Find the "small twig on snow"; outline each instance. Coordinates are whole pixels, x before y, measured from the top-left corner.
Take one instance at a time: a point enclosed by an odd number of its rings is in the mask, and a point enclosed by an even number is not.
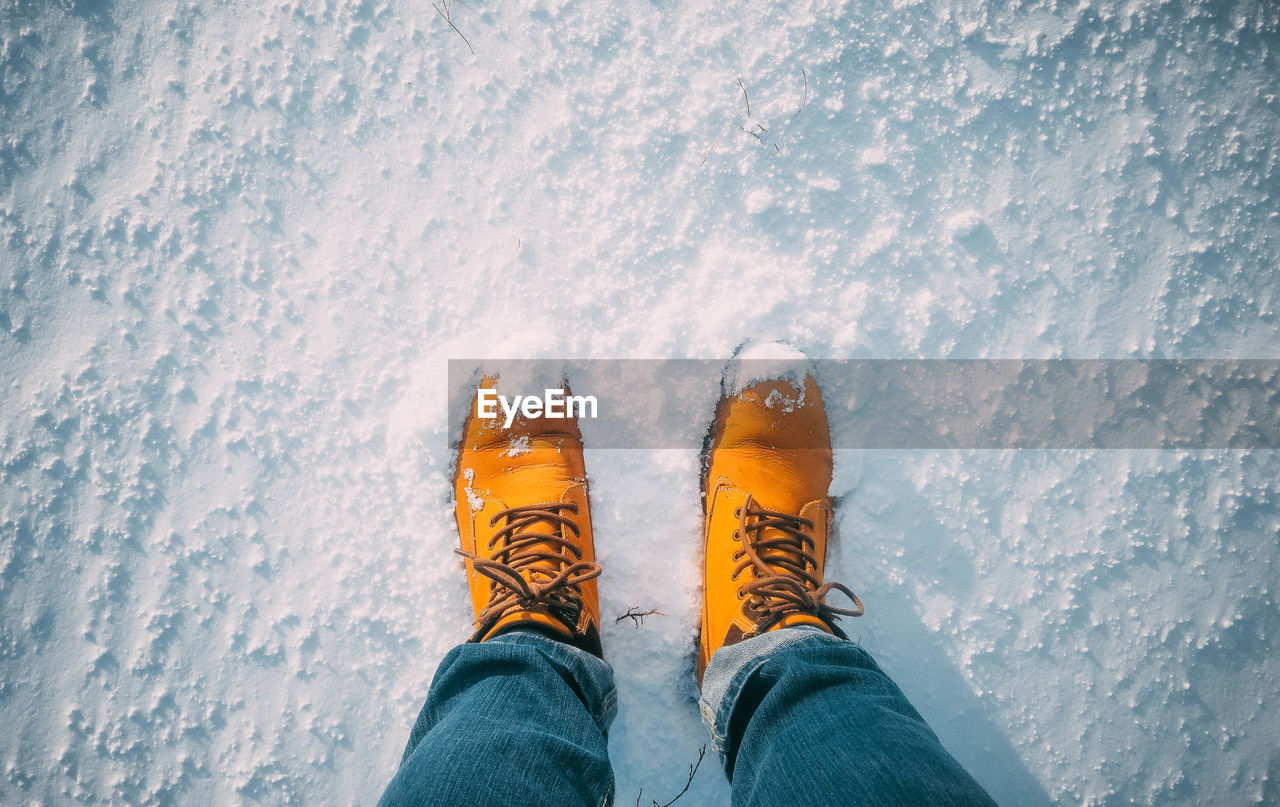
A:
[[[797,113],[803,110],[807,105],[808,90],[807,77],[807,73],[803,67],[802,69],[802,75],[804,82],[804,86],[803,97],[801,106],[797,109]]]
[[[626,613],[616,618],[615,624],[620,622],[624,619],[631,618],[636,629],[642,624],[644,617],[654,615],[668,616],[666,614],[656,609],[652,609],[642,612],[638,611],[636,607],[630,607]]]
[[[678,794],[671,800],[664,804],[659,805],[655,799],[653,802],[654,807],[670,807],[687,792],[701,763],[705,757],[706,745],[704,744],[699,751],[697,761],[690,765],[690,770],[688,778],[684,786]]]
[[[736,82],[742,90],[746,107],[747,117],[750,118],[752,114],[747,93],[744,82],[741,78],[738,78]]]
[[[445,10],[441,10],[440,6],[433,2],[432,6],[437,12],[446,22],[463,40],[473,55],[475,55],[474,49],[467,38],[453,22],[451,19],[451,12],[447,0],[442,0]]]

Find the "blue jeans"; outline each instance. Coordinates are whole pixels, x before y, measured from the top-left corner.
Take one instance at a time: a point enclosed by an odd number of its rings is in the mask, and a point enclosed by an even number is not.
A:
[[[704,676],[700,709],[732,787],[732,804],[783,807],[850,805],[991,805],[991,799],[945,749],[898,688],[857,644],[806,629],[784,629],[720,649],[713,657]],[[517,631],[477,644],[465,644],[452,650],[441,662],[399,768],[379,803],[388,807],[407,805],[546,805],[550,807],[595,807],[613,803],[614,785],[607,749],[607,730],[617,709],[612,669],[598,657],[535,633]]]

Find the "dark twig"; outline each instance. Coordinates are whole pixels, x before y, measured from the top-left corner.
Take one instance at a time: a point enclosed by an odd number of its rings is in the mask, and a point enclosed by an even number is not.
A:
[[[704,744],[699,751],[697,761],[690,765],[690,770],[688,778],[684,786],[678,794],[671,800],[663,805],[659,805],[655,799],[653,803],[654,807],[669,807],[673,804],[687,792],[701,763],[705,757],[706,745]]]
[[[620,622],[624,619],[631,618],[636,629],[642,624],[645,616],[656,615],[667,616],[667,614],[656,609],[652,609],[642,612],[638,611],[636,607],[630,607],[626,613],[616,618],[615,624]]]
[[[804,80],[804,92],[801,106],[797,111],[797,113],[802,110],[807,106],[808,89],[807,78],[807,73],[803,67],[802,70],[802,76]]]
[[[742,90],[746,107],[747,117],[751,118],[751,110],[749,100],[744,82],[741,78],[738,78],[736,82]]]
[[[433,2],[432,6],[437,12],[446,22],[463,40],[473,55],[475,55],[474,49],[467,38],[458,28],[451,19],[451,13],[448,8],[448,4],[447,0],[442,0],[444,3],[445,11],[441,10],[440,6]]]

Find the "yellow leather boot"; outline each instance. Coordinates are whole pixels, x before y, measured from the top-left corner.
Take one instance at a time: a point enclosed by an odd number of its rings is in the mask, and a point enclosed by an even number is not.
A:
[[[510,428],[503,428],[503,418],[480,418],[476,398],[463,430],[454,477],[456,519],[462,544],[457,553],[464,556],[477,628],[470,641],[481,642],[516,626],[529,627],[600,655],[599,609],[596,579],[602,572],[595,559],[581,434],[575,418],[516,417]],[[496,389],[495,379],[483,378],[481,388]]]
[[[814,377],[806,375],[802,383],[787,380],[761,381],[721,398],[712,430],[704,480],[704,588],[697,672],[699,683],[712,654],[722,646],[787,626],[807,625],[846,638],[835,623],[836,615],[859,616],[863,610],[860,600],[844,584],[822,581],[833,506],[828,495],[833,465],[828,424],[821,396]],[[834,588],[851,598],[854,609],[830,607],[824,598]]]

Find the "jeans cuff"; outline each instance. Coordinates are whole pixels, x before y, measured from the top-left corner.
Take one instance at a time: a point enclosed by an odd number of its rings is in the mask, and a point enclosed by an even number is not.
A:
[[[723,758],[728,749],[730,720],[740,694],[755,672],[772,658],[801,643],[815,641],[841,642],[846,641],[815,628],[801,627],[789,627],[770,632],[721,648],[714,653],[704,672],[699,705],[701,716],[711,735],[713,749]]]
[[[593,720],[606,736],[617,712],[617,693],[612,667],[599,657],[578,647],[549,637],[535,630],[517,628],[486,640],[483,644],[512,644],[534,649],[552,661],[567,669],[578,686],[579,692]]]

